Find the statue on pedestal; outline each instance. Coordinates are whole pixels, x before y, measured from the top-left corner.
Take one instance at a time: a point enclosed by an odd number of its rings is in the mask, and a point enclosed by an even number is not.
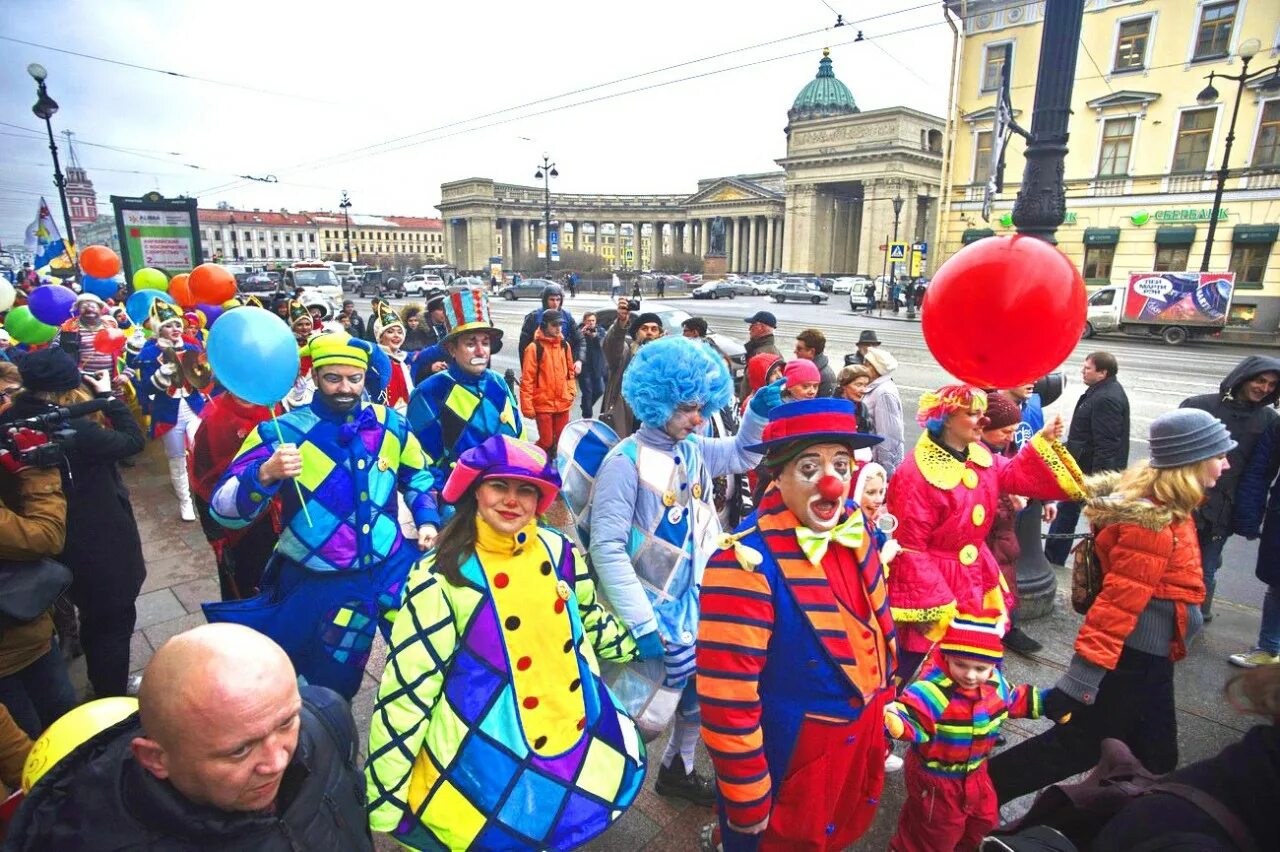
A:
[[[710,242],[708,256],[726,256],[726,223],[723,217],[718,216],[711,219]]]

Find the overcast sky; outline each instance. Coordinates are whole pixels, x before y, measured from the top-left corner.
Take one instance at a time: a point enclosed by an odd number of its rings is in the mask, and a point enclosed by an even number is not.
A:
[[[476,175],[529,184],[544,150],[559,164],[553,192],[693,192],[698,178],[774,169],[784,152],[786,112],[796,94],[815,74],[822,47],[831,46],[836,73],[864,110],[902,104],[941,115],[945,109],[951,37],[936,0],[648,0],[634,3],[399,0],[369,2],[197,0],[0,0],[0,36],[187,75],[185,79],[0,39],[0,241],[20,241],[43,193],[62,225],[42,123],[30,112],[36,96],[25,67],[37,61],[48,69],[48,89],[60,106],[53,128],[77,133],[77,157],[93,179],[102,211],[109,212],[109,195],[194,194],[205,207],[224,201],[245,208],[335,209],[343,189],[350,191],[354,212],[436,216],[440,182]],[[676,68],[601,87],[605,83],[681,64]],[[834,7],[852,25],[836,29]],[[276,176],[271,184],[238,178]],[[859,28],[868,40],[853,45]]]

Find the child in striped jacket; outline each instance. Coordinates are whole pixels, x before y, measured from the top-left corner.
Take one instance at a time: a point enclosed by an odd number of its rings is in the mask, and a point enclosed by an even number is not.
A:
[[[1000,612],[988,611],[978,615],[957,615],[939,644],[942,660],[905,688],[897,701],[886,707],[885,720],[890,736],[913,743],[906,762],[905,784],[908,793],[890,849],[896,852],[927,852],[977,849],[981,839],[998,823],[998,801],[985,764],[1005,718],[1040,718],[1044,692],[1032,686],[1010,686],[998,667],[1003,655],[1001,635],[1005,622]]]

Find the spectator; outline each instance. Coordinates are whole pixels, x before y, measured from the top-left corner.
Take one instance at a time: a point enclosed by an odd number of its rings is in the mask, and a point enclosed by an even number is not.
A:
[[[661,299],[665,297],[666,279],[666,275],[660,275],[657,277],[656,290],[656,296]]]
[[[824,397],[831,397],[835,389],[835,374],[825,353],[826,338],[821,330],[814,328],[804,329],[798,336],[794,351],[796,358],[810,361],[815,365],[820,374],[820,380],[817,391],[817,396]]]
[[[524,350],[520,390],[522,414],[527,418],[536,420],[539,436],[537,444],[554,457],[560,434],[568,422],[575,390],[575,380],[573,362],[567,341],[563,338],[560,312],[553,309],[544,312],[532,345]]]
[[[1076,404],[1068,432],[1067,447],[1084,474],[1123,470],[1128,465],[1130,420],[1127,395],[1117,379],[1118,365],[1114,355],[1099,351],[1086,356],[1082,370],[1082,380],[1087,388]],[[1070,537],[1075,531],[1082,505],[1075,502],[1063,502],[1058,505],[1058,514],[1050,526],[1048,539],[1044,549],[1047,560],[1056,565],[1064,565],[1074,543]],[[1064,538],[1053,538],[1057,534]]]
[[[366,324],[365,334],[362,337],[372,343],[376,343],[376,339],[374,335],[373,320],[379,314],[379,306],[384,305],[390,307],[389,301],[380,296],[375,296],[370,301],[370,319]]]
[[[783,394],[783,402],[812,399],[819,395],[820,375],[816,366],[806,359],[798,358],[787,363],[783,369],[783,375],[785,379]]]
[[[1074,644],[1074,655],[1067,670],[1044,700],[1045,715],[1056,719],[1070,711],[1071,723],[1057,726],[998,755],[989,766],[1001,804],[1095,766],[1104,738],[1122,739],[1146,768],[1160,775],[1177,767],[1178,751],[1173,669],[1201,626],[1199,607],[1205,593],[1192,513],[1228,465],[1227,455],[1236,445],[1220,421],[1199,409],[1181,409],[1158,416],[1149,427],[1150,461],[1140,463],[1118,475],[1089,480],[1087,517],[1096,529],[1095,554],[1105,569],[1101,590],[1089,608]]]
[[[746,373],[747,385],[746,393],[741,400],[739,413],[744,413],[751,398],[759,389],[778,380],[782,375],[786,365],[781,357],[773,353],[763,353],[754,356],[748,361]]]
[[[19,727],[4,704],[0,702],[0,800],[7,798],[9,794],[20,786],[23,768],[33,744],[28,734]],[[3,839],[4,823],[0,821],[0,839]]]
[[[777,324],[776,316],[772,312],[761,310],[744,320],[748,325],[749,338],[745,344],[746,358],[749,364],[753,357],[759,354],[768,353],[776,355],[781,358],[781,353],[775,344],[774,334]],[[749,390],[745,376],[739,390],[739,396],[744,398],[749,395]]]
[[[10,350],[12,343],[11,338],[7,331],[0,329],[0,360],[9,363],[12,361]]]
[[[640,425],[635,420],[628,403],[621,391],[624,374],[635,352],[644,345],[663,336],[664,330],[660,319],[656,314],[648,313],[640,314],[632,327],[631,312],[639,305],[621,297],[618,301],[616,320],[606,334],[602,345],[602,349],[608,368],[608,379],[601,407],[600,419],[612,427],[619,436],[625,437],[633,433]]]
[[[885,439],[872,447],[874,460],[883,466],[891,477],[905,457],[905,442],[901,399],[896,385],[891,376],[898,366],[896,359],[889,351],[876,347],[866,351],[864,365],[872,372],[872,379],[862,401],[876,434]]]
[[[874,330],[863,330],[860,334],[856,346],[856,352],[845,356],[845,362],[846,366],[864,364],[867,352],[874,347],[879,347],[881,344]]]
[[[584,340],[583,357],[583,369],[578,378],[582,416],[590,419],[595,403],[604,395],[605,381],[605,364],[602,346],[603,335],[599,327],[597,314],[593,311],[584,313],[580,330]]]
[[[1235,496],[1234,517],[1234,532],[1252,540],[1262,536],[1257,552],[1255,576],[1267,586],[1263,599],[1258,637],[1255,647],[1250,651],[1233,654],[1228,658],[1231,664],[1244,668],[1280,664],[1280,478],[1280,420],[1273,419],[1257,442],[1247,462],[1247,469],[1241,474]]]
[[[420,303],[411,303],[404,306],[400,312],[404,330],[404,342],[401,348],[406,352],[417,352],[434,342],[430,330],[424,326],[423,307]]]
[[[1280,396],[1280,358],[1265,356],[1246,356],[1221,382],[1218,393],[1194,396],[1184,400],[1180,406],[1204,410],[1221,420],[1238,446],[1229,456],[1231,466],[1206,493],[1206,501],[1195,513],[1206,592],[1202,613],[1206,623],[1212,621],[1212,605],[1215,589],[1215,575],[1222,562],[1223,548],[1234,527],[1234,508],[1237,484],[1244,472],[1259,438],[1278,417],[1274,407]]]
[[[556,310],[560,313],[562,328],[562,336],[569,346],[573,359],[575,377],[581,372],[582,366],[583,341],[577,324],[571,314],[563,306],[563,290],[560,285],[552,284],[545,287],[542,292],[542,307],[529,312],[523,320],[517,354],[523,364],[524,351],[533,341],[536,331],[541,324],[541,316],[545,310]]]
[[[1021,419],[1014,434],[1013,440],[1017,449],[1021,449],[1044,425],[1044,415],[1040,396],[1035,390],[1035,385],[1029,383],[1005,390],[1004,394],[1016,403],[1021,413]]]
[[[836,387],[836,395],[854,404],[859,432],[875,433],[874,425],[867,414],[864,399],[872,378],[872,371],[864,365],[845,366],[837,378]]]
[[[701,317],[689,317],[682,322],[682,335],[688,339],[699,340],[705,340],[708,336],[709,329],[707,321]]]
[[[355,311],[355,306],[354,301],[348,299],[343,302],[341,311],[339,315],[339,321],[345,320],[343,324],[346,330],[352,335],[360,338],[364,338],[366,331],[364,319]]]
[[[44,782],[34,786],[11,826],[7,849],[23,852],[63,849],[231,850],[345,852],[371,852],[361,774],[356,766],[357,731],[348,706],[337,695],[319,686],[300,686],[288,657],[269,638],[241,626],[201,625],[164,643],[147,666],[138,697],[139,712],[97,733],[46,771]]]

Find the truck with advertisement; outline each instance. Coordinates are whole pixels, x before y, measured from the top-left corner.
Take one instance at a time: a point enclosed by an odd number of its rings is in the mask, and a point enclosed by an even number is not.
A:
[[[1116,332],[1157,336],[1170,345],[1179,345],[1196,337],[1219,336],[1227,322],[1234,290],[1234,273],[1182,272],[1131,272],[1128,284],[1100,288],[1089,296],[1084,337]]]

